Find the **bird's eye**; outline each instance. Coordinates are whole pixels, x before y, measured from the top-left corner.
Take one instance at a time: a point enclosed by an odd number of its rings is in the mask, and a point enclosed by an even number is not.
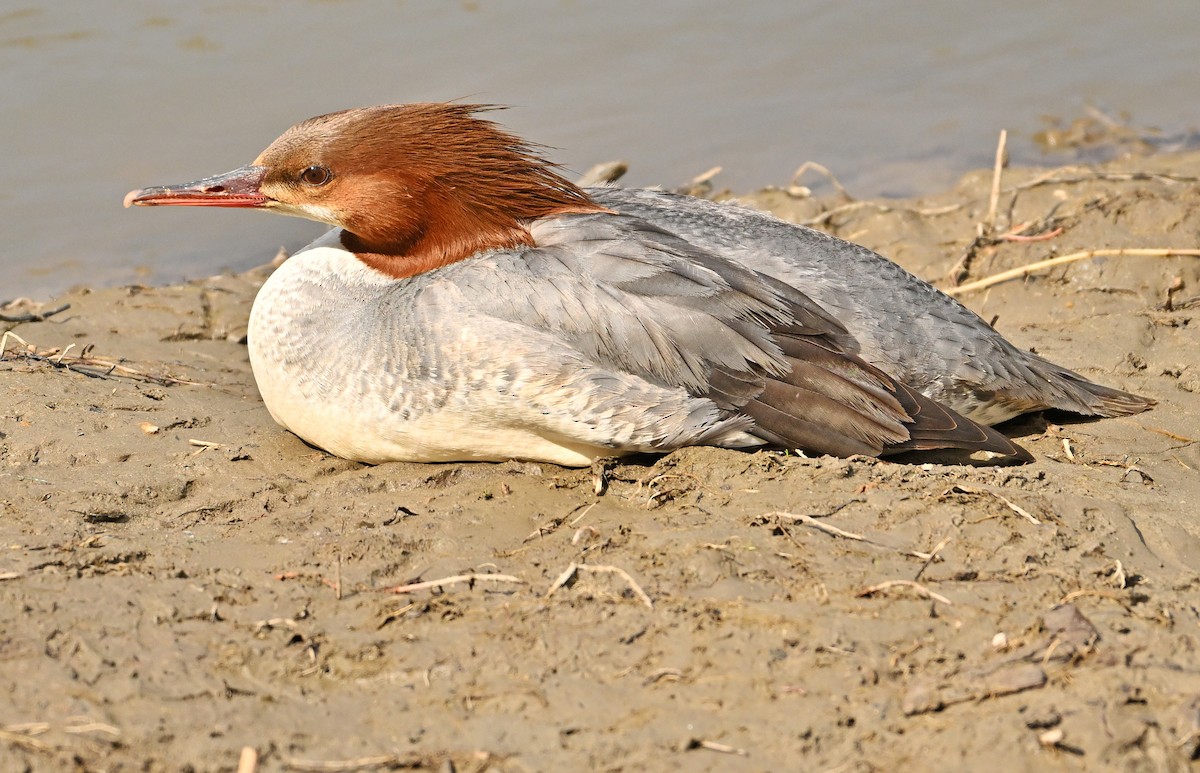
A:
[[[329,182],[332,177],[332,173],[328,168],[318,165],[313,165],[304,169],[300,174],[300,180],[306,184],[316,186],[320,186]]]

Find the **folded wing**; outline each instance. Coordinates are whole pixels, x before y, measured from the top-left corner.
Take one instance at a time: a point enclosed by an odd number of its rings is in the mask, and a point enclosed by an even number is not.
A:
[[[476,313],[565,342],[599,369],[635,376],[659,388],[680,390],[713,403],[720,421],[735,420],[741,442],[724,442],[708,428],[706,437],[673,437],[671,446],[704,442],[725,445],[767,445],[842,456],[857,454],[877,455],[947,448],[983,451],[1027,461],[1030,455],[1005,436],[971,421],[911,389],[858,356],[858,343],[835,318],[798,289],[698,248],[635,217],[602,214],[566,216],[533,224],[536,247],[516,254],[494,256],[510,265],[468,261],[456,266],[459,284],[486,283],[502,276],[509,287],[503,292],[471,293]]]

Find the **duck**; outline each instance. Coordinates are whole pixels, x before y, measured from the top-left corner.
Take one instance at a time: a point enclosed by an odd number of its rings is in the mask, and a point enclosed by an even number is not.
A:
[[[978,459],[1024,463],[1033,455],[992,426],[1022,414],[1054,409],[1086,417],[1128,416],[1151,408],[1155,400],[1101,385],[1014,345],[957,300],[865,247],[743,207],[652,189],[576,186],[536,146],[512,134],[488,116],[498,106],[460,103],[411,103],[349,109],[310,118],[286,130],[248,165],[193,182],[132,190],[124,205],[226,207],[264,210],[323,222],[333,228],[281,264],[260,287],[249,315],[248,348],[253,375],[266,408],[280,426],[333,455],[367,463],[525,460],[578,467],[633,454],[663,454],[688,446],[791,450],[817,455],[882,457],[947,451]]]

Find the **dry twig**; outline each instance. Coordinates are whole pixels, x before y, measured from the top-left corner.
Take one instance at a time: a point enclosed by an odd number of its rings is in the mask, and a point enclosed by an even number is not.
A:
[[[956,484],[948,489],[945,493],[959,493],[971,495],[986,496],[993,497],[1005,505],[1015,513],[1021,516],[1035,525],[1041,525],[1041,521],[1039,520],[1028,511],[1016,504],[997,492],[983,488],[977,488]]]
[[[914,581],[919,581],[923,573],[930,566],[940,553],[950,542],[952,538],[952,534],[947,534],[930,552],[929,557],[922,565],[914,577]]]
[[[1025,223],[1020,226],[1015,227],[1006,233],[995,238],[999,241],[1004,241],[1028,243],[1032,242],[1045,241],[1055,238],[1065,232],[1065,228],[1061,226],[1052,229],[1052,230],[1037,234],[1027,235],[1021,233],[1031,224]]]
[[[93,345],[86,345],[80,354],[67,357],[67,353],[76,345],[72,344],[63,350],[53,349],[40,351],[11,331],[7,331],[0,338],[0,361],[9,359],[8,349],[10,337],[25,347],[25,351],[15,351],[14,355],[30,361],[48,364],[52,367],[77,373],[92,378],[106,379],[113,378],[122,378],[153,383],[163,386],[184,385],[211,386],[211,384],[168,376],[157,376],[106,360],[88,356]]]
[[[992,184],[989,199],[989,205],[987,215],[982,226],[983,233],[989,234],[994,231],[998,204],[1000,193],[1000,186],[1002,171],[1005,164],[1005,151],[1007,136],[1007,130],[1001,130],[995,155]]]
[[[1057,604],[1060,606],[1070,603],[1077,599],[1085,597],[1095,597],[1102,598],[1114,601],[1123,607],[1128,610],[1130,606],[1127,599],[1117,592],[1095,589],[1090,589],[1084,588],[1072,591],[1064,595]]]
[[[1059,174],[1078,170],[1077,166],[1072,165],[1053,169],[1029,180],[1001,190],[1000,195],[1016,193],[1043,186],[1054,185],[1069,185],[1097,181],[1122,182],[1136,182],[1155,181],[1187,184],[1200,182],[1200,178],[1188,176],[1140,172],[1129,173],[1095,172],[1059,177]],[[949,214],[976,204],[977,199],[971,199],[940,207],[914,211],[921,216],[937,216]]]
[[[855,595],[859,597],[866,597],[893,587],[912,587],[923,597],[949,605],[953,605],[952,601],[946,597],[933,591],[917,582],[908,580],[890,580],[876,584],[864,589]]]
[[[342,560],[341,551],[339,550],[336,555],[335,574],[335,596],[338,601],[343,600],[342,575]]]
[[[832,525],[824,523],[809,515],[776,511],[763,516],[767,518],[780,518],[814,528],[830,536],[864,543],[882,549],[894,551],[904,555],[927,561],[932,560],[932,554],[919,551],[914,551],[897,548],[870,540],[862,535],[844,530]]]
[[[23,734],[0,729],[0,742],[6,742],[14,746],[30,751],[51,751],[52,747],[43,742]]]
[[[570,582],[579,572],[584,571],[595,573],[608,573],[615,574],[623,579],[637,598],[648,608],[653,609],[653,602],[641,587],[628,572],[616,566],[583,564],[573,562],[555,580],[545,594],[545,598],[549,598],[553,593]]]
[[[41,322],[70,308],[70,304],[64,304],[54,309],[42,312],[32,312],[16,315],[12,315],[0,314],[0,322],[18,323]]]
[[[823,165],[812,161],[806,161],[797,170],[793,175],[790,184],[791,187],[796,187],[800,178],[810,170],[816,171],[828,180],[839,194],[847,201],[853,201],[853,197],[849,194],[847,190],[830,170]]]
[[[120,729],[110,724],[88,720],[85,716],[82,721],[77,724],[68,725],[63,728],[64,732],[75,734],[101,733],[117,739],[122,735]]]
[[[389,754],[343,760],[310,760],[294,758],[284,760],[284,766],[292,770],[311,771],[355,771],[370,768],[388,767],[393,768],[405,768],[424,767],[422,758],[413,755]]]
[[[797,224],[810,227],[823,225],[836,216],[862,208],[872,208],[881,213],[887,213],[893,211],[893,207],[888,205],[870,201],[853,201],[830,209],[814,217],[799,221]]]
[[[258,753],[254,747],[246,746],[241,751],[237,768],[237,773],[256,773],[258,765]]]
[[[467,583],[472,585],[478,581],[487,581],[507,583],[523,584],[524,580],[511,575],[478,573],[470,573],[432,580],[413,583],[380,589],[381,591],[395,594],[410,593],[433,588],[438,588],[454,584]]]
[[[1138,248],[1123,248],[1119,249],[1097,249],[1082,251],[1040,261],[1002,272],[982,279],[944,290],[949,295],[958,296],[984,289],[1011,280],[1025,277],[1035,272],[1083,260],[1099,257],[1128,256],[1147,257],[1170,257],[1181,256],[1200,257],[1200,249]]]
[[[686,745],[685,750],[697,749],[698,748],[726,754],[732,754],[738,756],[748,756],[748,752],[744,749],[712,741],[700,739],[690,739]]]
[[[580,187],[591,187],[603,185],[615,182],[625,175],[629,169],[627,161],[615,160],[594,165],[576,180],[576,185]]]

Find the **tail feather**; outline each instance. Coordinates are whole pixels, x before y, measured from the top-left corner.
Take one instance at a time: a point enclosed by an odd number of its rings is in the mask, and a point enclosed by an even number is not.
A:
[[[974,388],[970,390],[977,406],[992,406],[980,416],[972,413],[972,417],[990,423],[995,423],[1023,413],[1050,409],[1064,411],[1086,417],[1111,417],[1132,415],[1146,411],[1157,404],[1157,400],[1102,385],[1066,368],[1029,353],[1025,353],[1025,379],[1013,381],[993,389]]]
[[[1054,404],[1054,408],[1066,410],[1088,416],[1107,417],[1126,416],[1143,412],[1157,404],[1156,400],[1095,383],[1072,371],[1063,369],[1061,376],[1077,390],[1081,399],[1066,405]]]

